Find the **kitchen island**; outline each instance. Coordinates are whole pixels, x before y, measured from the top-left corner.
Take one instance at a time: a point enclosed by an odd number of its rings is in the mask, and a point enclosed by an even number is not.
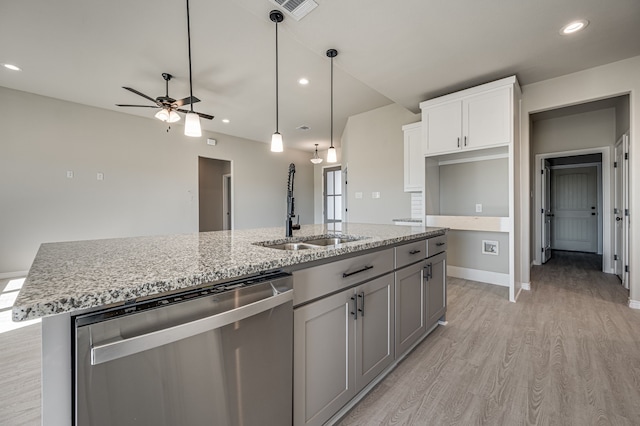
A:
[[[22,290],[14,305],[13,316],[16,321],[43,317],[43,424],[71,424],[74,386],[71,348],[75,347],[75,337],[71,334],[75,316],[133,304],[232,280],[278,271],[293,272],[429,238],[443,235],[447,231],[441,228],[408,227],[345,223],[324,225],[305,225],[290,238],[284,238],[284,228],[272,228],[213,232],[194,234],[113,239],[43,244],[38,252]],[[277,249],[265,246],[332,237],[343,239],[340,244],[294,250]]]

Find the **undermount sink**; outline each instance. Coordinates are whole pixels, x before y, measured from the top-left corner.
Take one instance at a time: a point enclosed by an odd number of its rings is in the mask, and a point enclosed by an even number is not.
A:
[[[319,248],[334,246],[349,242],[357,241],[361,239],[357,237],[348,237],[344,236],[342,237],[311,238],[301,241],[294,242],[276,243],[272,244],[268,243],[255,243],[258,245],[268,248],[283,250],[289,250],[296,251],[308,249]]]

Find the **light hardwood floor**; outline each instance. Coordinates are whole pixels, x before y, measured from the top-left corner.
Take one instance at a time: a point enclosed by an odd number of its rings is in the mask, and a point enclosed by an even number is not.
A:
[[[599,272],[600,258],[592,255],[558,253],[547,265],[532,270],[532,291],[522,293],[517,303],[508,303],[506,288],[449,278],[447,326],[438,328],[343,420],[341,425],[567,425],[640,425],[640,312],[626,307],[627,292],[620,286],[616,277]],[[36,425],[40,423],[40,324],[0,334],[0,425]]]
[[[507,302],[507,289],[458,279],[449,279],[447,326],[440,326],[401,364],[343,419],[341,425],[595,425],[640,425],[640,312],[626,307],[628,294],[615,276],[600,273],[600,256],[556,251],[554,258],[547,265],[535,267],[532,272],[532,290],[521,294],[516,304]]]

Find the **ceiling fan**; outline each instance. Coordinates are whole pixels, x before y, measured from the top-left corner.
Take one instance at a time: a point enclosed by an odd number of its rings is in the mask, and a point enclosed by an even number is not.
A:
[[[155,103],[155,105],[144,105],[116,104],[116,106],[123,107],[161,108],[154,116],[162,121],[172,123],[178,121],[180,118],[176,111],[184,113],[190,113],[191,111],[179,108],[185,105],[196,103],[200,101],[197,97],[189,96],[179,100],[176,100],[170,97],[168,93],[168,85],[173,76],[167,73],[162,73],[162,76],[165,81],[165,96],[160,96],[154,99],[151,97],[137,90],[130,87],[122,87],[125,89]],[[193,111],[196,114],[200,117],[205,119],[212,120],[214,116]]]

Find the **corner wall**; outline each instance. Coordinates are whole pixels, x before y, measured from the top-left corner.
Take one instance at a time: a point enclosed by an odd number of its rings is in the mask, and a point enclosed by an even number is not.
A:
[[[411,217],[411,195],[404,192],[404,136],[402,130],[403,125],[420,121],[420,115],[411,112],[396,103],[367,112],[349,117],[342,139],[342,167],[347,169],[348,182],[345,200],[348,208],[348,222],[392,224],[392,218]],[[380,198],[372,198],[372,192],[380,192]],[[361,193],[363,198],[356,198],[356,193]]]
[[[272,154],[267,144],[226,135],[203,131],[202,139],[183,136],[183,126],[176,122],[167,133],[166,124],[152,118],[142,118],[0,87],[0,198],[2,205],[0,218],[0,276],[28,270],[40,244],[46,242],[164,234],[198,232],[198,156],[232,161],[234,201],[234,225],[236,229],[273,226],[283,226],[286,213],[286,181],[289,162],[296,163],[296,209],[303,223],[313,223],[313,169],[308,152],[288,149],[282,154]],[[206,137],[218,139],[218,146],[206,146]],[[104,181],[96,180],[97,172],[104,173]],[[74,171],[73,179],[66,178],[67,171]]]

